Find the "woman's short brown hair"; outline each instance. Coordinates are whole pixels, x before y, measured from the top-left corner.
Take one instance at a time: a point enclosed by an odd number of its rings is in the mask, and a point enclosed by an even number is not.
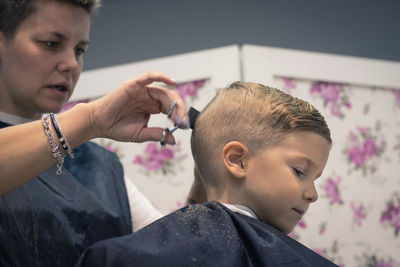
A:
[[[39,1],[55,1],[59,2],[68,3],[72,5],[81,7],[85,10],[91,15],[94,14],[100,5],[100,0],[0,0],[0,30],[6,39],[12,39],[22,22],[26,20],[30,16],[36,12],[36,6]]]

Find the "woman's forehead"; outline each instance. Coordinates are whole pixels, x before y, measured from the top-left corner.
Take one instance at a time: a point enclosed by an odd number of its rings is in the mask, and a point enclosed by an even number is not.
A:
[[[66,3],[55,1],[38,1],[36,5],[36,12],[26,19],[20,26],[19,31],[28,30],[40,33],[49,33],[47,34],[58,33],[70,38],[75,38],[88,41],[89,37],[90,23],[90,16],[83,8]]]

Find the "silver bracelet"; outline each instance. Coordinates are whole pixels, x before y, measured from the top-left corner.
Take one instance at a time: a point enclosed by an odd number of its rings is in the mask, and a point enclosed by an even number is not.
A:
[[[58,137],[58,139],[61,144],[63,148],[66,152],[68,156],[72,159],[74,158],[74,153],[69,144],[66,138],[61,129],[61,127],[54,113],[50,113],[50,118],[53,126]]]
[[[58,145],[54,140],[51,130],[48,120],[49,116],[47,115],[43,115],[42,117],[42,121],[44,129],[45,132],[47,136],[51,147],[51,151],[52,155],[57,161],[57,169],[56,173],[57,175],[61,175],[62,173],[62,169],[64,162],[64,158],[60,153]]]

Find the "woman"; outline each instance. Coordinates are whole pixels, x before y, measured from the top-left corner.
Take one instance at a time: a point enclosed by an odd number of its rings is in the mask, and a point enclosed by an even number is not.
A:
[[[128,142],[140,142],[163,139],[166,144],[174,144],[175,140],[171,133],[160,128],[148,128],[147,123],[152,113],[168,113],[174,122],[180,121],[179,128],[187,128],[187,111],[183,102],[175,92],[154,86],[152,82],[162,82],[169,85],[175,84],[166,74],[150,72],[124,83],[118,88],[98,100],[88,104],[80,104],[61,114],[41,118],[44,113],[57,113],[72,94],[82,69],[83,53],[87,50],[89,42],[90,16],[99,4],[99,0],[32,0],[18,1],[0,0],[0,129],[0,227],[0,266],[72,266],[86,247],[100,240],[131,233],[135,226],[141,226],[159,217],[158,213],[124,176],[122,167],[116,156],[88,140],[99,137]]]

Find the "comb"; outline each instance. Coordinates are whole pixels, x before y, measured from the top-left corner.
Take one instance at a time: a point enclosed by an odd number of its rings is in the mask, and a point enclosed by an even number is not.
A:
[[[197,118],[200,113],[198,110],[192,107],[190,107],[188,111],[188,112],[190,127],[193,130],[194,129],[196,120],[197,120]]]

